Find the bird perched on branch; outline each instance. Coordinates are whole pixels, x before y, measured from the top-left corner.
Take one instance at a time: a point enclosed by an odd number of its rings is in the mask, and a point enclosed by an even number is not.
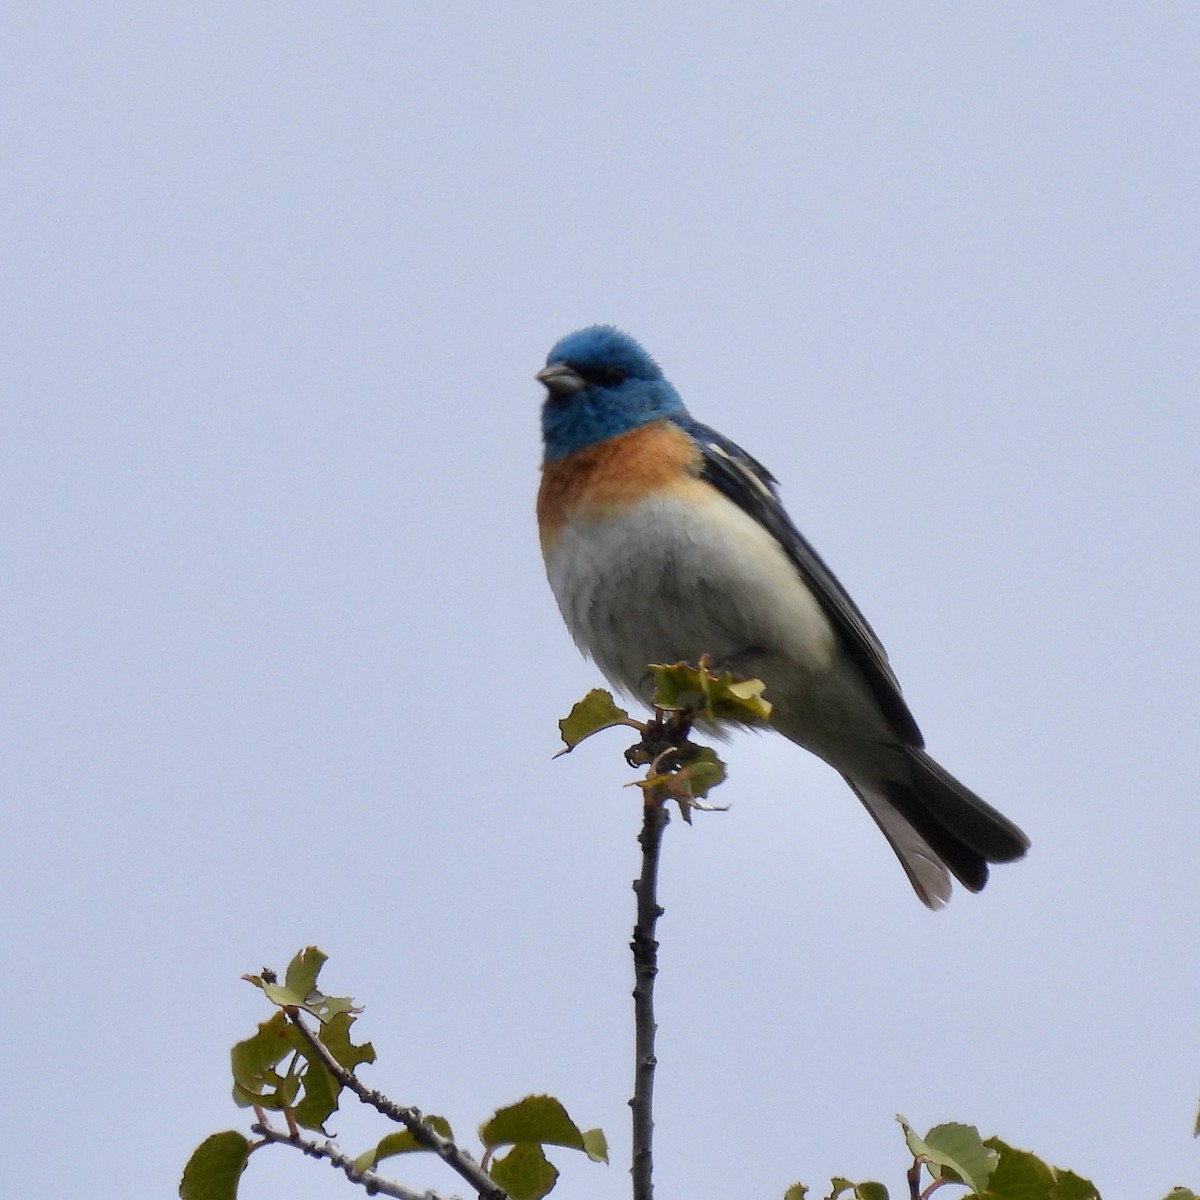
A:
[[[539,533],[549,581],[571,635],[615,686],[650,703],[650,663],[696,662],[707,653],[716,668],[764,681],[772,728],[825,761],[842,775],[890,842],[921,901],[935,909],[949,900],[952,875],[973,892],[983,888],[991,864],[1020,859],[1030,843],[1018,827],[951,776],[929,756],[880,641],[836,578],[790,520],[778,497],[775,477],[739,446],[694,419],[650,355],[628,335],[610,326],[592,326],[567,335],[554,346],[537,378],[548,390],[542,411],[544,458],[538,501]]]

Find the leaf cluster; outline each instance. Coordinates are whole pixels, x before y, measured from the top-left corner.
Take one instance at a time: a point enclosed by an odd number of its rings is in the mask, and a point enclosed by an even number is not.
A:
[[[479,1136],[486,1150],[482,1163],[513,1200],[539,1200],[555,1186],[559,1173],[545,1155],[545,1146],[569,1148],[585,1153],[591,1161],[608,1163],[607,1141],[601,1129],[580,1130],[557,1099],[544,1095],[534,1095],[501,1109],[479,1127]],[[504,1152],[495,1158],[496,1151]]]
[[[616,703],[608,691],[593,688],[558,725],[567,753],[598,732],[615,727],[631,727],[642,736],[624,755],[631,766],[647,766],[647,774],[633,785],[642,789],[647,804],[675,801],[685,820],[690,820],[692,810],[712,808],[704,802],[710,791],[726,779],[727,767],[711,747],[692,744],[689,733],[696,722],[711,725],[720,721],[759,726],[768,720],[772,706],[763,697],[764,686],[760,680],[740,679],[729,672],[713,673],[705,656],[697,667],[686,663],[652,665],[654,717],[647,721],[638,721]]]
[[[286,1143],[316,1157],[326,1157],[352,1180],[374,1191],[404,1194],[403,1187],[383,1180],[375,1171],[383,1160],[413,1153],[435,1152],[491,1200],[541,1200],[554,1186],[560,1174],[544,1153],[547,1146],[579,1150],[594,1162],[607,1162],[607,1142],[601,1129],[580,1130],[559,1101],[547,1095],[531,1096],[498,1110],[478,1128],[484,1153],[480,1164],[457,1146],[448,1120],[404,1107],[365,1087],[355,1075],[357,1067],[377,1061],[373,1046],[353,1042],[350,1031],[360,1011],[349,997],[328,997],[317,988],[317,978],[327,956],[310,946],[291,959],[282,985],[271,970],[243,977],[259,988],[278,1009],[252,1036],[236,1044],[231,1051],[234,1101],[255,1111],[257,1142],[235,1129],[213,1134],[199,1145],[186,1165],[179,1190],[180,1200],[234,1200],[250,1155],[267,1144]],[[323,1133],[345,1090],[405,1127],[385,1134],[376,1144],[351,1159],[330,1143],[308,1139],[302,1131]],[[287,1128],[280,1130],[268,1125],[267,1112],[280,1112]],[[305,1015],[316,1019],[315,1032],[305,1021]]]
[[[291,959],[282,985],[270,971],[243,977],[260,988],[280,1010],[259,1025],[256,1034],[232,1047],[233,1100],[241,1107],[284,1112],[297,1127],[324,1133],[324,1123],[337,1108],[343,1084],[331,1071],[289,1013],[307,1012],[318,1020],[316,1038],[331,1058],[347,1072],[377,1059],[372,1044],[354,1045],[349,1033],[359,1011],[349,997],[328,997],[315,986],[326,956],[316,947],[308,947]]]
[[[942,1123],[920,1136],[902,1116],[897,1118],[914,1159],[907,1175],[907,1200],[924,1200],[945,1186],[957,1186],[965,1190],[956,1193],[960,1200],[1101,1200],[1095,1184],[1071,1171],[1053,1167],[1031,1153],[1011,1146],[996,1137],[983,1139],[974,1127],[959,1123]],[[835,1176],[825,1200],[889,1200],[888,1187],[877,1181],[856,1182]],[[810,1192],[803,1184],[794,1184],[786,1192],[783,1200],[803,1200]],[[1200,1200],[1187,1189],[1177,1188],[1164,1200]]]

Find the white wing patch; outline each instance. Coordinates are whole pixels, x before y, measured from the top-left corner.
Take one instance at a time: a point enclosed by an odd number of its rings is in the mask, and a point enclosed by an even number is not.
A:
[[[715,442],[708,442],[706,448],[732,465],[767,499],[772,501],[776,499],[774,494],[770,487],[753,471],[745,460],[731,455],[721,446]]]

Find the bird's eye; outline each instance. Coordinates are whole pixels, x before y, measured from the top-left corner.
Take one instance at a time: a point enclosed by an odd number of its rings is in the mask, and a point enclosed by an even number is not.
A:
[[[618,386],[626,380],[628,373],[624,368],[610,364],[604,364],[581,372],[589,382],[604,387],[613,387]]]

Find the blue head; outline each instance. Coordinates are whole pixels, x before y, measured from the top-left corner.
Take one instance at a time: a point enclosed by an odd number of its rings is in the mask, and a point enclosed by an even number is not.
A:
[[[681,399],[655,362],[634,339],[612,326],[596,325],[566,335],[550,350],[546,367],[535,376],[547,387],[548,395],[541,412],[546,461],[551,461],[662,417],[687,413]]]

